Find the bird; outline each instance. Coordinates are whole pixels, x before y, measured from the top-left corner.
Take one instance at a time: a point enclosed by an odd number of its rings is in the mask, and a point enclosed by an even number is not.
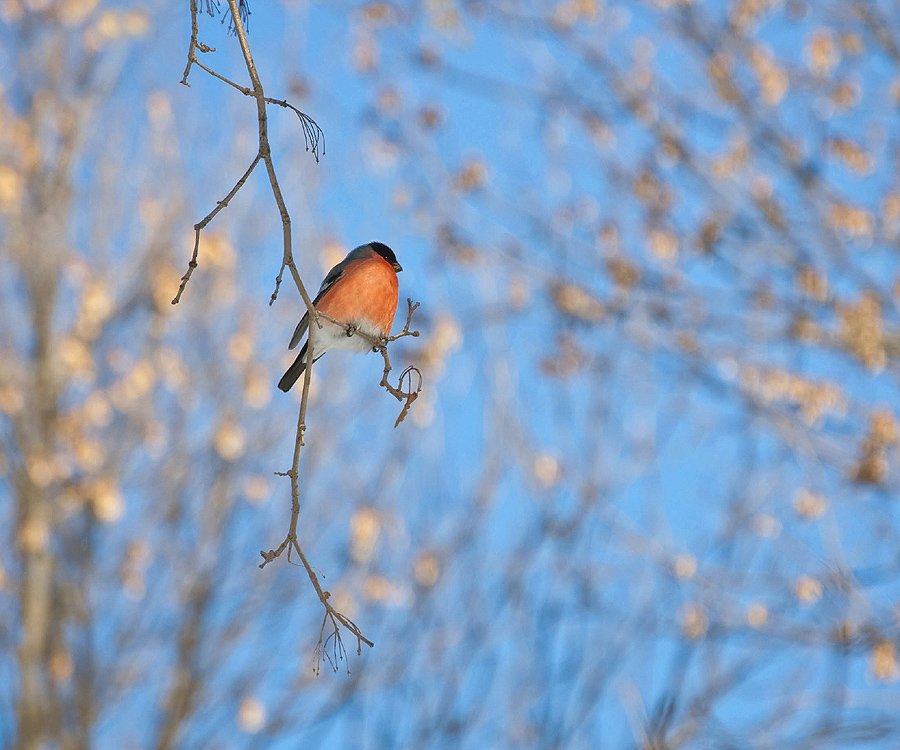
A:
[[[380,242],[371,242],[354,249],[326,275],[313,302],[317,310],[368,336],[379,339],[389,335],[398,303],[398,274],[402,269],[390,247]],[[364,337],[353,335],[353,331],[320,317],[322,327],[316,329],[314,337],[314,362],[331,349],[341,349],[365,353],[373,348],[371,342]],[[307,367],[308,339],[278,384],[279,389],[287,393]],[[308,310],[297,325],[288,348],[295,348],[310,326]]]

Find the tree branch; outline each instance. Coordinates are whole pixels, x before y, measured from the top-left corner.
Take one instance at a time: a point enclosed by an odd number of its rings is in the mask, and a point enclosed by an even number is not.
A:
[[[195,234],[195,241],[192,256],[186,272],[182,277],[178,290],[172,301],[173,305],[178,303],[185,288],[194,270],[198,264],[197,260],[198,256],[200,236],[201,230],[207,226],[217,213],[227,206],[230,201],[246,181],[261,158],[258,152],[250,166],[223,200],[218,202],[217,206],[207,216],[194,226]]]
[[[186,86],[190,86],[187,81],[192,65],[196,60],[195,52],[198,46],[198,37],[197,4],[196,0],[190,0],[192,30],[188,54],[188,59],[181,83]]]
[[[305,423],[314,350],[315,326],[320,324],[317,312],[302,282],[292,254],[291,220],[277,178],[268,138],[266,105],[268,101],[255,66],[239,11],[237,0],[228,0],[235,31],[238,38],[252,85],[252,94],[257,103],[259,138],[259,148],[258,155],[265,163],[273,195],[282,220],[283,232],[283,258],[270,304],[274,303],[278,293],[285,268],[288,268],[310,316],[308,352],[309,362],[305,372],[292,466],[288,474],[291,480],[292,516],[288,536],[279,551],[293,547],[300,557],[320,600],[332,622],[341,624],[357,637],[360,653],[362,643],[372,646],[372,642],[365,638],[353,622],[334,609],[328,601],[330,594],[323,591],[297,540],[296,529],[299,516],[299,452],[304,443]],[[297,112],[306,130],[308,122],[313,124],[320,134],[318,126],[295,108],[283,101],[273,102]],[[273,552],[262,553],[264,561],[261,567],[279,555]],[[341,640],[338,632],[334,637],[336,643]],[[319,144],[316,137],[314,144]]]
[[[413,366],[409,366],[401,373],[396,387],[392,386],[387,379],[392,369],[386,345],[396,340],[407,336],[416,337],[420,335],[418,330],[409,331],[414,311],[421,305],[417,302],[413,304],[409,297],[407,301],[408,307],[407,320],[401,332],[395,335],[379,339],[368,335],[350,325],[346,324],[318,311],[318,316],[344,329],[348,336],[353,335],[358,336],[368,341],[372,345],[373,351],[377,351],[382,355],[384,362],[384,369],[382,379],[379,385],[384,388],[399,401],[406,401],[403,408],[395,423],[395,428],[404,420],[412,404],[416,399],[421,391],[423,381],[420,370]],[[416,388],[412,389],[412,373],[417,373],[418,381]],[[403,391],[403,379],[409,376],[409,386],[407,390]]]
[[[185,85],[192,66],[196,65],[214,77],[256,101],[258,117],[258,151],[249,167],[231,190],[208,215],[195,225],[195,240],[192,256],[172,303],[177,304],[198,262],[200,233],[239,191],[260,161],[264,161],[275,202],[282,220],[283,236],[283,257],[269,304],[273,304],[279,292],[285,270],[288,269],[309,314],[308,364],[305,370],[292,464],[287,472],[277,472],[291,480],[291,517],[288,534],[276,549],[260,553],[263,558],[261,569],[288,550],[288,560],[293,549],[299,556],[325,612],[316,652],[319,665],[324,656],[336,670],[336,662],[347,655],[340,634],[341,625],[356,637],[359,654],[363,643],[371,647],[373,643],[364,636],[354,622],[336,610],[330,603],[330,592],[323,590],[297,539],[297,530],[300,508],[299,467],[300,449],[305,445],[306,417],[315,348],[315,331],[322,326],[322,317],[341,327],[350,335],[360,335],[383,355],[385,365],[381,385],[398,400],[406,402],[394,426],[404,419],[422,387],[421,374],[413,366],[403,371],[396,388],[387,381],[391,368],[386,344],[405,336],[419,336],[418,331],[409,331],[413,312],[419,305],[408,300],[408,313],[405,327],[398,335],[379,339],[367,335],[316,310],[297,270],[292,251],[291,220],[278,182],[268,137],[267,104],[273,104],[293,111],[300,120],[307,146],[318,162],[320,143],[324,154],[324,133],[313,120],[285,100],[274,99],[266,96],[253,60],[237,0],[228,0],[234,31],[239,41],[252,87],[242,86],[212,70],[197,58],[197,49],[204,53],[213,49],[198,41],[197,0],[191,0],[192,30],[187,63],[182,81]],[[335,630],[323,640],[325,625],[329,620]],[[411,383],[413,370],[420,376],[415,391]],[[409,388],[403,392],[403,379],[409,375]]]

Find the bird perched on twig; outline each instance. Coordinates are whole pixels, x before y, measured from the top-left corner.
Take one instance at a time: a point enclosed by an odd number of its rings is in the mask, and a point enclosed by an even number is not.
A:
[[[372,343],[364,337],[353,335],[353,329],[378,340],[389,335],[398,303],[398,285],[397,272],[403,271],[393,252],[388,246],[376,241],[356,248],[328,272],[313,303],[320,312],[343,323],[343,327],[321,318],[322,328],[317,328],[314,335],[314,362],[331,349],[342,349],[357,352],[371,351]],[[306,369],[308,340],[277,385],[282,391],[287,392]],[[288,349],[294,349],[309,327],[308,310],[297,325]]]

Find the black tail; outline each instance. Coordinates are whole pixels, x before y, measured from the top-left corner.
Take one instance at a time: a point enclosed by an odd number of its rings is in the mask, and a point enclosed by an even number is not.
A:
[[[285,373],[278,384],[278,388],[287,393],[301,375],[302,375],[306,368],[305,358],[307,350],[307,342],[303,346],[295,360]]]
[[[279,382],[278,386],[283,392],[288,392],[301,375],[305,372],[306,366],[305,362],[308,344],[307,340],[298,354],[295,360],[285,373]],[[313,361],[315,362],[323,356],[325,352],[316,355]]]

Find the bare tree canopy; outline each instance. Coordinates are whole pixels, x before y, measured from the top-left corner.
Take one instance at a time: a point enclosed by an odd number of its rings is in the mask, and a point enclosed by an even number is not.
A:
[[[0,525],[0,745],[17,748],[401,747],[730,748],[895,748],[900,742],[900,481],[898,477],[900,340],[900,10],[879,0],[471,1],[126,5],[96,0],[7,0],[0,8]],[[286,396],[275,389],[299,315],[317,315],[307,292],[354,245],[386,240],[404,268],[394,337],[369,342],[382,356],[328,355]]]

